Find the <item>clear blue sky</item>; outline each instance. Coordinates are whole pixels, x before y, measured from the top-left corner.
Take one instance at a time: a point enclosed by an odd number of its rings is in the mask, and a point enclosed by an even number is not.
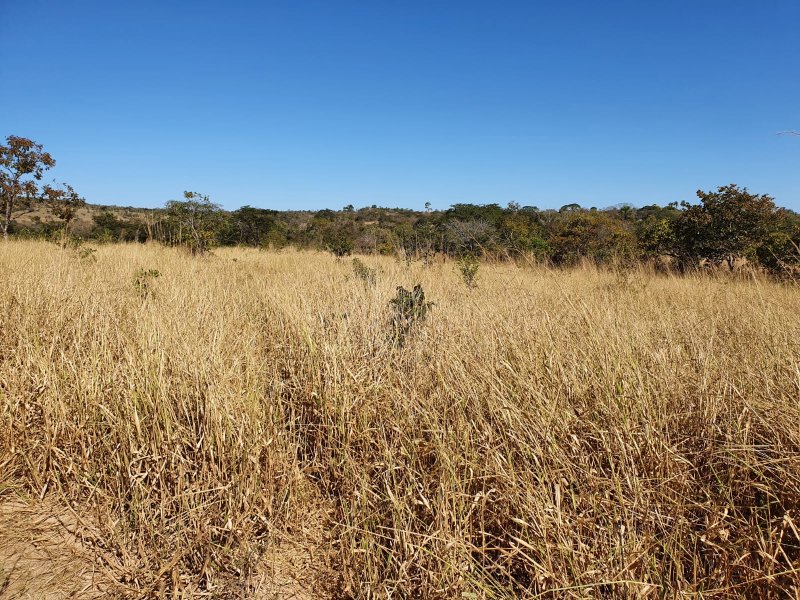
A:
[[[204,192],[229,209],[245,204],[276,208],[338,208],[346,204],[444,208],[455,202],[492,202],[555,207],[572,202],[601,207],[628,201],[636,205],[694,198],[694,191],[734,182],[776,197],[778,203],[800,211],[800,138],[775,135],[781,130],[800,129],[800,1],[520,1],[350,0],[220,1],[0,0],[0,136],[21,135],[43,142],[59,163],[51,175],[74,185],[90,202],[158,206],[188,189]]]

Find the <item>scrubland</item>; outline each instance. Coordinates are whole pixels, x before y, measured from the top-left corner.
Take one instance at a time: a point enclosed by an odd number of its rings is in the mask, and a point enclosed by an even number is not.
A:
[[[665,275],[644,270],[551,269],[537,265],[483,264],[473,289],[465,287],[453,262],[420,263],[362,256],[377,273],[374,286],[355,276],[351,261],[320,253],[223,248],[202,259],[156,245],[108,245],[84,254],[41,241],[0,243],[0,505],[7,545],[30,511],[70,514],[74,536],[100,574],[81,589],[104,597],[261,598],[797,598],[800,584],[800,289],[753,276]],[[392,334],[390,301],[397,287],[420,283],[433,307],[399,344]],[[19,588],[19,563],[0,559],[0,597]]]

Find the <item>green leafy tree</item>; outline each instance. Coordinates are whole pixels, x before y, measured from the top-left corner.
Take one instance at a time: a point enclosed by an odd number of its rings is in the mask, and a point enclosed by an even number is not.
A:
[[[536,212],[517,209],[509,212],[503,219],[500,226],[500,231],[506,250],[512,255],[532,254],[539,258],[548,256],[551,249],[543,237],[544,233]]]
[[[325,247],[338,258],[350,255],[353,250],[353,240],[346,227],[337,226],[332,226],[325,231],[324,238]]]
[[[462,204],[454,204],[445,212],[444,216],[448,221],[453,220],[466,222],[479,221],[494,226],[499,224],[505,213],[504,209],[499,205],[495,203],[482,205]]]
[[[231,243],[239,243],[252,246],[262,246],[274,230],[279,229],[276,220],[277,211],[252,207],[247,204],[230,214],[235,236]]]
[[[616,259],[627,261],[633,259],[637,253],[637,241],[635,235],[619,220],[599,211],[593,212],[569,210],[558,223],[550,241],[553,250],[552,259],[557,264],[573,264],[584,257],[599,263],[609,262]]]
[[[672,219],[654,216],[648,216],[637,224],[636,233],[640,248],[644,257],[653,258],[661,256],[673,256],[675,249],[675,232],[674,223]]]
[[[684,209],[675,222],[676,251],[684,261],[698,262],[705,258],[717,264],[726,262],[731,269],[738,258],[757,259],[759,248],[775,228],[776,207],[774,201],[770,196],[749,193],[747,189],[731,184],[719,188],[713,192],[698,191],[699,204],[680,203]]]
[[[0,145],[0,200],[2,204],[2,229],[4,238],[7,239],[15,217],[13,213],[15,206],[21,203],[29,207],[38,199],[38,188],[37,181],[41,180],[44,172],[55,165],[55,161],[49,153],[45,152],[42,145],[26,138],[15,136],[8,136],[5,145]]]
[[[92,216],[94,227],[91,233],[92,237],[99,241],[104,242],[120,241],[122,242],[129,241],[142,242],[146,240],[146,224],[136,219],[128,220],[120,218],[108,209]]]
[[[165,209],[173,227],[173,241],[186,246],[195,255],[204,255],[215,242],[215,234],[222,220],[222,213],[219,205],[212,203],[208,196],[195,192],[185,191],[183,201],[175,200],[167,202]]]
[[[619,216],[624,221],[631,221],[634,217],[636,212],[634,207],[629,204],[622,204],[618,209]]]
[[[358,225],[353,217],[356,213],[339,213],[327,209],[316,212],[305,232],[305,238],[310,245],[327,250],[339,258],[349,255],[353,252],[356,239],[360,232]]]
[[[779,209],[775,216],[774,226],[767,237],[758,247],[757,254],[759,263],[772,273],[780,277],[800,278],[800,215],[786,209]]]

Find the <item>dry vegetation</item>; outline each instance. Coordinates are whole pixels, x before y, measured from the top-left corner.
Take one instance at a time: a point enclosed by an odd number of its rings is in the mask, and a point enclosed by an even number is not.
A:
[[[390,259],[362,259],[378,271],[374,287],[355,278],[351,263],[324,254],[225,249],[201,260],[161,246],[102,246],[93,257],[37,241],[0,245],[0,505],[20,529],[30,510],[71,513],[84,558],[89,551],[105,586],[105,597],[419,598],[602,597],[653,598],[795,598],[800,592],[800,296],[796,288],[754,279],[661,276],[641,271],[622,273],[497,265],[482,267],[473,290],[464,285],[453,263],[407,265]],[[435,305],[402,345],[391,343],[390,301],[397,287],[420,283]],[[9,593],[24,549],[0,565],[0,597]]]
[[[84,205],[76,209],[74,217],[70,224],[70,228],[74,233],[84,234],[90,231],[94,225],[93,218],[105,211],[111,213],[117,218],[123,220],[132,220],[145,221],[147,210],[112,206]],[[40,223],[50,224],[58,228],[63,227],[64,222],[54,215],[52,208],[44,204],[40,204],[30,209],[22,209],[15,217],[15,222],[21,227],[33,227]]]

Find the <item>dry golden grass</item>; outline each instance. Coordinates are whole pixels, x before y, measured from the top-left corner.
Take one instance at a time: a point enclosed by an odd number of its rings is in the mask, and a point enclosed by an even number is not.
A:
[[[5,503],[39,498],[71,508],[93,524],[94,542],[108,557],[102,568],[116,577],[115,594],[136,597],[286,597],[263,581],[289,564],[280,549],[308,554],[290,580],[315,578],[309,597],[406,598],[616,597],[639,598],[794,598],[800,593],[800,299],[797,288],[759,280],[659,276],[641,271],[621,274],[585,269],[562,271],[504,265],[482,266],[476,290],[466,289],[451,262],[429,266],[365,257],[364,263],[381,268],[374,289],[354,278],[350,262],[322,254],[223,249],[202,260],[158,246],[103,246],[95,262],[42,242],[0,244],[0,495]],[[435,303],[426,322],[400,347],[389,342],[389,302],[397,286],[419,283]],[[132,284],[139,268],[159,270],[147,293]]]

